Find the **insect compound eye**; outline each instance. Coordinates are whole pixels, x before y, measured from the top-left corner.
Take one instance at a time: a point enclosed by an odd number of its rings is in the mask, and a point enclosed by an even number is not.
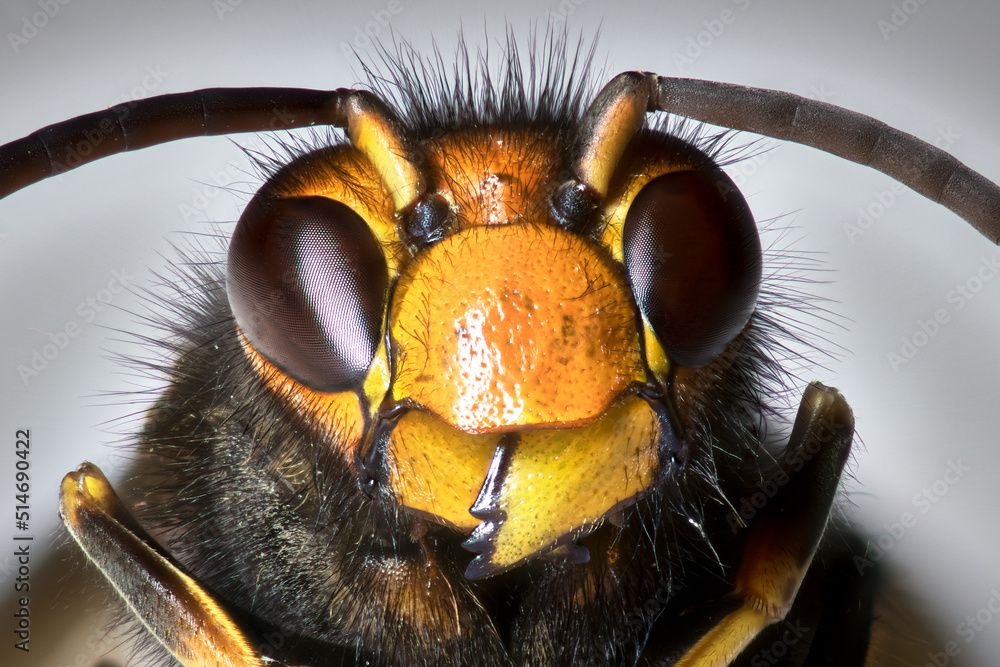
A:
[[[361,385],[378,348],[388,278],[387,263],[379,243],[364,220],[346,205],[323,197],[311,196],[295,198],[252,201],[241,218],[229,246],[227,284],[228,298],[237,323],[255,350],[292,378],[317,391],[335,392]]]
[[[674,171],[653,179],[641,189],[630,206],[624,222],[623,239],[625,264],[638,306],[671,359],[682,366],[699,367],[711,362],[720,355],[745,326],[755,307],[762,273],[761,246],[753,216],[742,194],[722,171]]]

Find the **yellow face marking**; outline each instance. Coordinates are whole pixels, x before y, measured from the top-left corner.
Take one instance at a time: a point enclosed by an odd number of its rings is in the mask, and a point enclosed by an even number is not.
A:
[[[389,389],[391,380],[388,359],[384,338],[382,337],[362,389],[369,406],[369,413],[373,416],[378,410],[384,397]]]
[[[469,513],[484,482],[499,436],[494,434],[475,435],[461,432],[445,424],[435,416],[421,411],[410,411],[399,420],[391,436],[387,457],[390,485],[397,499],[402,505],[466,533],[470,532],[480,522]]]
[[[412,399],[455,428],[472,434],[531,426],[572,426],[594,421],[629,386],[646,378],[635,327],[634,307],[620,269],[579,238],[551,227],[521,225],[471,229],[452,236],[421,254],[397,285],[390,312],[394,313],[391,330],[396,356],[395,400]]]
[[[670,367],[670,361],[667,354],[651,329],[644,319],[643,324],[645,340],[645,350],[646,362],[650,369],[662,383],[666,381]]]
[[[486,555],[495,571],[512,566],[589,529],[616,507],[637,500],[655,480],[657,416],[642,399],[621,397],[647,378],[647,368],[663,380],[671,367],[668,357],[637,313],[621,263],[621,229],[629,204],[646,182],[663,173],[691,168],[688,160],[658,146],[629,146],[629,136],[596,135],[616,155],[614,172],[601,173],[609,190],[598,244],[557,228],[551,221],[547,197],[565,165],[552,158],[562,150],[555,135],[523,129],[476,128],[425,139],[420,150],[426,156],[428,189],[450,202],[454,216],[450,236],[413,256],[400,240],[394,200],[377,153],[388,145],[381,121],[357,124],[354,145],[319,154],[307,177],[291,178],[278,196],[322,195],[344,202],[364,217],[385,249],[391,277],[396,280],[387,312],[391,348],[380,347],[362,390],[374,418],[384,396],[415,406],[393,428],[386,454],[390,488],[402,507],[466,533],[483,530],[487,523],[469,513],[487,483],[503,433],[518,443],[507,456],[502,483],[485,511],[497,512]],[[363,442],[361,404],[356,394],[318,395],[283,377],[263,359],[250,355],[270,387],[313,420],[343,434],[346,448]],[[611,109],[612,116],[633,113],[628,104]]]
[[[496,572],[507,569],[568,537],[577,535],[593,526],[609,513],[635,501],[655,483],[658,467],[657,444],[660,436],[658,417],[646,401],[637,397],[630,397],[607,411],[600,419],[589,426],[577,429],[541,429],[519,433],[520,439],[504,457],[499,474],[493,483],[500,485],[491,494],[486,490],[477,503],[477,515],[488,517],[472,537],[487,540],[482,556]]]
[[[659,419],[645,400],[633,396],[608,410],[597,422],[579,429],[536,429],[517,433],[518,443],[506,451],[497,449],[503,436],[496,434],[473,435],[451,428],[432,415],[417,411],[408,412],[394,427],[387,454],[390,486],[401,505],[468,534],[482,521],[469,513],[475,502],[491,516],[481,526],[495,525],[487,550],[489,560],[498,570],[507,568],[591,526],[622,505],[634,502],[652,486],[658,470],[656,446],[659,436]],[[499,476],[489,480],[491,463],[498,454],[504,458]],[[498,484],[495,497],[490,497],[489,484]]]

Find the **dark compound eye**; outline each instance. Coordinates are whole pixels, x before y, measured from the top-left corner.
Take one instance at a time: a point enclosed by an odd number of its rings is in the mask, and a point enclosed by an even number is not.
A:
[[[761,248],[756,226],[746,201],[731,180],[722,171],[681,171],[659,176],[645,185],[635,198],[626,216],[623,233],[625,264],[638,306],[671,359],[682,366],[699,367],[711,362],[720,355],[745,326],[754,309],[761,279]]]
[[[252,202],[240,219],[230,245],[228,257],[227,291],[232,311],[242,331],[257,352],[294,379],[317,391],[342,391],[362,384],[378,347],[388,278],[386,260],[379,243],[364,220],[346,205],[323,197],[303,197],[280,200],[268,199]]]

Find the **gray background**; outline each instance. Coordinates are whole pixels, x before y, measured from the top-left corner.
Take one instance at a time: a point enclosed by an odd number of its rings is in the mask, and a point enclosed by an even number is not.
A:
[[[490,43],[495,54],[506,21],[520,37],[550,21],[589,36],[600,30],[596,61],[610,73],[638,69],[774,88],[826,100],[879,118],[926,140],[950,136],[949,151],[990,178],[1000,179],[997,66],[1000,6],[990,2],[916,2],[765,3],[758,0],[605,4],[590,0],[513,4],[441,2],[287,3],[280,7],[250,0],[158,3],[69,0],[15,52],[10,40],[43,5],[9,0],[0,9],[0,86],[3,109],[0,142],[10,141],[44,125],[136,97],[214,86],[278,85],[326,88],[350,85],[360,80],[343,50],[378,12],[393,7],[391,30],[424,49],[435,39],[448,59],[461,26],[472,46]],[[845,494],[850,520],[877,536],[909,510],[917,522],[886,552],[931,614],[943,640],[956,639],[967,663],[988,665],[1000,652],[1000,618],[967,643],[955,634],[958,624],[984,607],[1000,582],[996,556],[1000,537],[994,512],[998,497],[996,377],[1000,371],[1000,278],[991,281],[960,311],[946,300],[950,290],[974,276],[983,259],[999,252],[952,214],[908,191],[897,194],[872,226],[851,242],[843,228],[892,187],[889,178],[808,149],[771,142],[772,151],[732,169],[759,220],[781,216],[795,250],[816,253],[825,265],[814,292],[831,299],[841,327],[830,328],[828,349],[844,348],[839,359],[803,374],[839,387],[854,405],[860,437]],[[0,593],[8,593],[15,428],[31,428],[35,549],[56,543],[56,493],[60,476],[87,458],[114,474],[125,468],[109,445],[136,422],[111,422],[141,411],[143,401],[101,395],[151,383],[125,374],[107,353],[139,351],[114,330],[143,331],[127,311],[142,307],[135,297],[122,293],[90,323],[76,308],[101,295],[116,271],[135,277],[135,287],[149,286],[183,230],[208,231],[207,221],[235,220],[255,179],[242,176],[248,162],[229,139],[200,139],[113,158],[16,194],[0,204],[0,573]],[[25,386],[16,370],[57,331],[76,323],[81,333]],[[942,308],[949,320],[909,363],[892,370],[886,356]],[[911,499],[958,461],[972,468],[924,515]],[[235,192],[213,186],[229,164],[236,181]]]

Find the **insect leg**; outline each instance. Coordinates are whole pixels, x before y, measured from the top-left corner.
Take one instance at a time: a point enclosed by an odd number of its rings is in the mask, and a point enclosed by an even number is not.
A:
[[[787,476],[780,492],[763,507],[749,528],[749,537],[737,575],[733,598],[742,599],[742,605],[726,615],[705,633],[693,647],[676,663],[676,667],[726,667],[766,627],[785,618],[803,581],[827,524],[843,467],[849,454],[854,428],[853,415],[845,399],[835,390],[814,382],[805,390],[786,451],[794,458],[793,474]]]
[[[261,656],[251,645],[250,640],[228,613],[163,550],[152,539],[128,512],[101,471],[94,464],[85,463],[64,477],[61,487],[60,514],[68,530],[90,559],[102,572],[149,631],[186,667],[260,666],[276,664]]]

